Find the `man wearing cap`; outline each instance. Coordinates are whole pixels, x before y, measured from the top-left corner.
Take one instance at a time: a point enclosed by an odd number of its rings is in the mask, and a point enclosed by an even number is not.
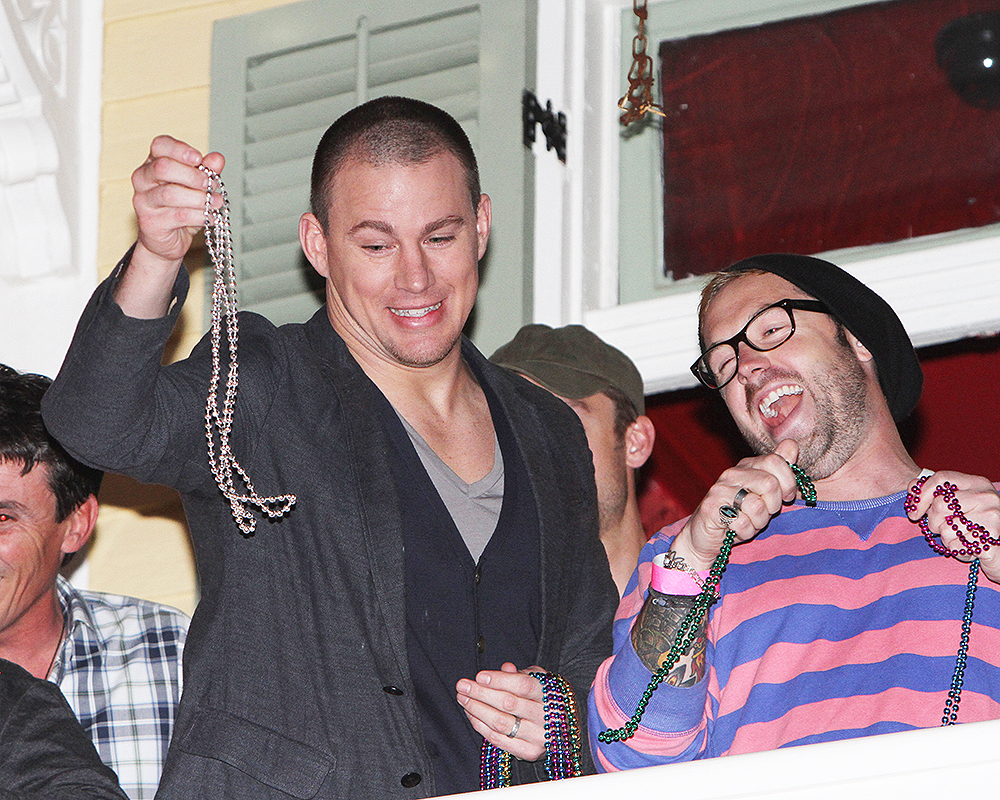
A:
[[[723,472],[691,517],[656,533],[643,551],[615,622],[615,654],[600,667],[591,696],[591,740],[599,770],[607,771],[1000,717],[1000,496],[988,479],[921,469],[907,453],[895,428],[919,399],[923,375],[899,318],[880,297],[837,266],[815,258],[779,254],[748,258],[715,275],[702,294],[699,331],[703,353],[692,369],[705,385],[718,390],[746,439],[758,454]]]
[[[496,351],[490,360],[520,374],[564,400],[578,415],[584,428],[593,458],[599,513],[600,538],[606,550],[613,577],[621,595],[636,565],[639,552],[648,539],[640,520],[636,489],[636,472],[649,458],[655,438],[653,423],[645,414],[643,383],[639,372],[630,358],[579,324],[554,329],[541,323],[523,326],[513,340]]]

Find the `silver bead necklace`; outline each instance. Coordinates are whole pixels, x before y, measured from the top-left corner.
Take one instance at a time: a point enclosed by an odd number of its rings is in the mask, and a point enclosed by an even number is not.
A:
[[[254,534],[257,521],[253,508],[258,508],[270,518],[278,518],[289,512],[297,500],[294,494],[265,497],[258,495],[249,476],[237,461],[230,448],[230,437],[238,387],[238,360],[237,355],[238,335],[236,286],[228,196],[220,175],[201,164],[199,168],[209,177],[205,207],[205,242],[214,270],[211,314],[212,373],[206,407],[205,421],[209,464],[219,488],[230,504],[233,517],[245,537]],[[229,364],[221,409],[219,405],[219,386],[221,378],[220,348],[223,317],[225,318],[229,356]],[[219,208],[213,208],[212,193],[219,194],[223,200]],[[245,489],[243,494],[236,488],[235,475],[239,476]]]

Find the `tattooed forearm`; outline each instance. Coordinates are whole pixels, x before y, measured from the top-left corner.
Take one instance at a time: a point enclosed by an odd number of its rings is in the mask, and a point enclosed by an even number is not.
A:
[[[656,672],[665,660],[674,644],[680,625],[694,604],[695,596],[664,595],[651,589],[645,603],[632,629],[632,643],[642,663],[652,672]],[[678,660],[667,677],[666,683],[683,688],[692,685],[704,677],[707,628],[707,618],[703,618],[691,644]]]

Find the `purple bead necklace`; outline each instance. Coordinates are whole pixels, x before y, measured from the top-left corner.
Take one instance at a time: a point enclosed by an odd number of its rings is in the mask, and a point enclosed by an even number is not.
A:
[[[561,676],[552,673],[533,672],[528,673],[540,682],[542,689],[542,701],[545,738],[545,769],[550,781],[579,776],[582,772],[581,759],[581,736],[574,692],[568,682]],[[510,786],[510,753],[495,746],[484,739],[481,756],[481,789],[488,789]]]
[[[926,514],[918,520],[918,524],[927,542],[934,551],[947,557],[972,556],[969,571],[959,646],[955,668],[943,711],[942,726],[948,726],[956,723],[964,678],[980,564],[978,556],[992,547],[1000,545],[1000,540],[991,537],[984,527],[973,522],[964,514],[956,497],[957,486],[949,482],[944,482],[934,489],[934,496],[943,498],[951,514],[946,516],[945,521],[957,536],[963,547],[953,551],[941,544],[938,537],[930,532]],[[921,491],[929,476],[924,475],[920,478],[908,494],[903,507],[909,513],[915,509],[919,501]]]

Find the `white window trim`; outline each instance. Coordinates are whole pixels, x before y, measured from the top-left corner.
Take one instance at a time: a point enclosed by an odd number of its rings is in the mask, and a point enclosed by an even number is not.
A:
[[[583,323],[631,356],[643,374],[648,393],[696,385],[687,367],[697,357],[696,310],[700,281],[688,281],[678,293],[626,305],[618,303],[618,99],[623,92],[626,65],[622,59],[622,10],[632,10],[632,0],[539,0],[537,94],[567,114],[569,132],[566,167],[544,156],[544,144],[536,143],[534,318],[553,325]],[[1000,224],[877,246],[852,248],[825,254],[881,294],[894,307],[917,347],[1000,331]],[[748,0],[739,4],[693,0],[649,0],[650,7],[669,2],[677,19],[677,37],[861,5],[855,0]]]

